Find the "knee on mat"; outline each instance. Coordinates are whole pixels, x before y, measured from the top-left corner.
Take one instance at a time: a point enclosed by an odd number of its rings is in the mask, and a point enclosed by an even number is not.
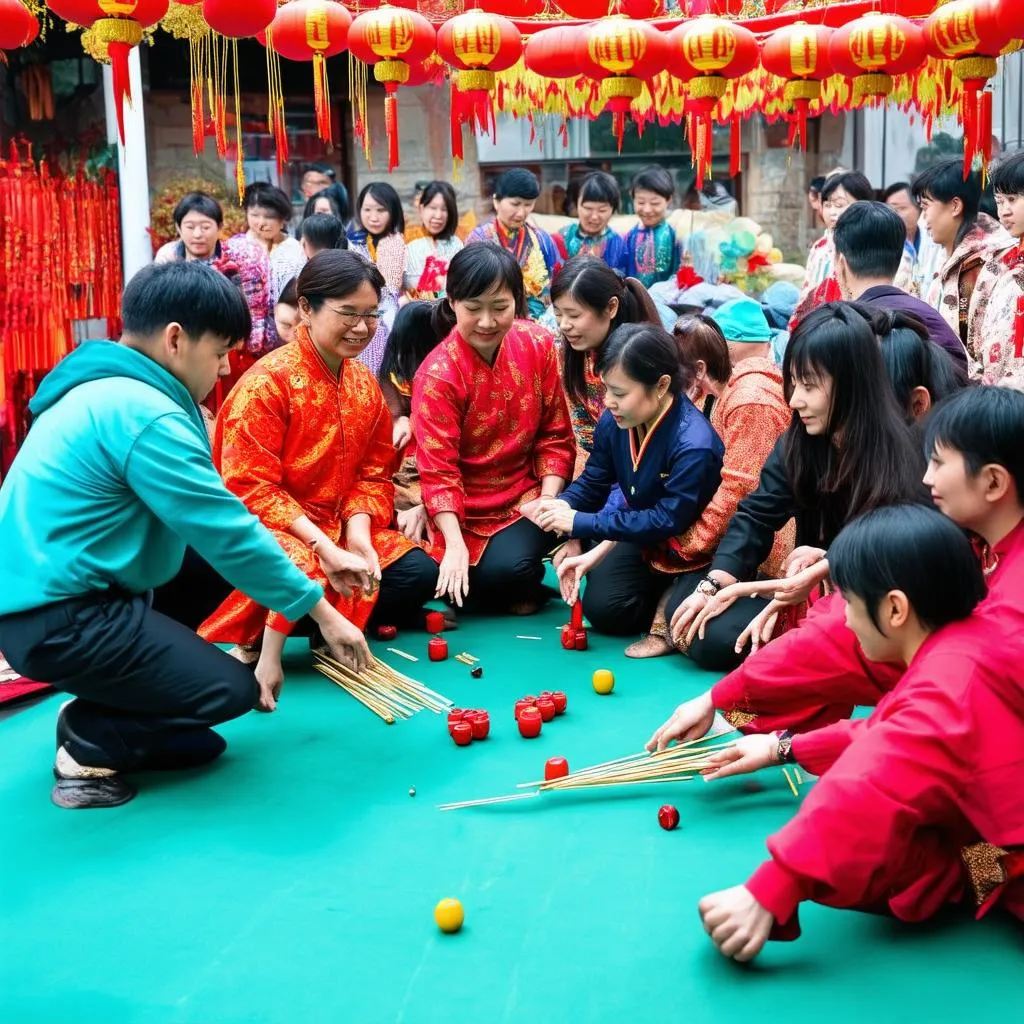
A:
[[[236,661],[232,658],[228,658],[231,664],[223,666],[218,679],[212,684],[205,703],[212,724],[228,721],[246,714],[256,706],[259,696],[259,687],[251,667]]]
[[[691,661],[699,667],[706,670],[720,672],[730,671],[739,666],[747,653],[737,653],[735,649],[737,636],[733,631],[715,627],[713,619],[707,629],[703,640],[695,637],[687,652]]]
[[[421,604],[433,598],[436,589],[439,569],[439,565],[422,550],[417,548],[407,554],[405,558],[409,560],[412,576],[412,582],[410,587],[411,599]]]
[[[584,614],[593,629],[602,634],[618,636],[628,636],[647,628],[649,621],[637,627],[636,622],[639,609],[637,599],[630,597],[616,598],[612,596],[595,592],[594,588],[584,588],[582,601]]]
[[[496,593],[508,592],[513,596],[539,587],[544,575],[544,568],[540,558],[521,558],[517,560],[499,561],[492,560],[477,571],[476,585],[481,589]]]

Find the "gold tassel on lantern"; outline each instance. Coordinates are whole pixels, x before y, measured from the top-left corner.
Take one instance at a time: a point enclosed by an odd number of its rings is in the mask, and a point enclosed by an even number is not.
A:
[[[193,145],[195,155],[199,156],[205,148],[205,127],[204,90],[207,86],[210,64],[209,54],[211,31],[203,17],[201,5],[171,3],[167,13],[160,23],[161,27],[176,39],[187,40],[189,47],[190,75],[190,87]]]

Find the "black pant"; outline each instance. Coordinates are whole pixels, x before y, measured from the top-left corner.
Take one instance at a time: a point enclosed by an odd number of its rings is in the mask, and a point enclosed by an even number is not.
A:
[[[748,597],[736,601],[724,612],[706,624],[704,640],[695,637],[687,651],[691,660],[701,668],[721,672],[733,670],[743,661],[749,651],[749,644],[739,655],[735,650],[736,641],[752,619],[763,611],[769,602],[768,598]],[[666,617],[669,622],[679,605],[695,591],[697,585],[707,574],[706,570],[680,575],[673,585],[666,606]]]
[[[78,697],[63,712],[59,740],[79,764],[129,771],[138,766],[173,734],[202,729],[239,717],[256,706],[259,690],[251,670],[194,634],[190,629],[149,608],[146,598],[120,593],[99,593],[0,618],[0,647],[16,671]]]
[[[154,591],[153,608],[194,631],[227,598],[234,588],[190,547],[186,552],[181,570],[173,580]],[[406,626],[417,624],[422,617],[422,606],[435,595],[438,566],[422,549],[417,548],[410,551],[383,571],[378,599],[370,623],[384,623]],[[294,635],[307,635],[313,630],[308,619],[298,625]]]
[[[647,631],[651,624],[660,598],[672,583],[673,577],[651,568],[643,559],[639,545],[621,542],[588,574],[583,593],[583,605],[585,616],[596,631],[607,635],[628,636]]]
[[[478,564],[469,569],[469,600],[473,606],[483,609],[504,611],[517,604],[539,600],[544,572],[543,558],[557,543],[557,536],[543,531],[527,519],[523,518],[491,537]]]

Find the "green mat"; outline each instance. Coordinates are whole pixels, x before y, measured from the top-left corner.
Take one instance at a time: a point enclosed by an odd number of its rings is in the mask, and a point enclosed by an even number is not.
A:
[[[513,792],[516,783],[540,777],[546,757],[562,753],[575,769],[637,750],[675,704],[705,687],[710,679],[678,658],[628,663],[620,640],[593,636],[587,653],[562,652],[556,627],[567,615],[556,605],[529,619],[469,620],[448,637],[452,654],[466,649],[482,659],[484,678],[475,681],[460,663],[430,664],[423,634],[403,634],[395,644],[421,657],[416,666],[376,651],[459,703],[491,710],[492,738],[463,749],[451,744],[443,718],[424,713],[389,728],[309,668],[303,641],[289,644],[288,682],[277,714],[252,715],[224,727],[230,750],[213,768],[184,775],[139,777],[140,797],[113,811],[63,812],[48,803],[56,698],[0,723],[0,1021],[7,1024],[334,1024],[338,1022],[628,1022],[665,1016],[694,1022],[951,1021],[1001,1016],[1020,1004],[1021,929],[1003,918],[976,924],[960,917],[913,929],[881,918],[804,907],[804,937],[796,944],[771,944],[755,966],[741,969],[719,957],[700,928],[696,901],[708,891],[742,882],[764,856],[764,837],[794,813],[795,801],[779,773],[764,773],[762,792],[748,793],[741,782],[692,783],[585,794],[550,794],[519,804],[441,814],[437,803]],[[513,722],[514,698],[546,688],[567,690],[570,710],[530,742],[519,737]],[[447,895],[461,899],[467,924],[457,936],[440,935],[433,922],[433,905]],[[599,666],[616,671],[616,689],[608,698],[593,694],[589,675]],[[668,800],[680,808],[683,824],[672,834],[658,828],[656,810]]]

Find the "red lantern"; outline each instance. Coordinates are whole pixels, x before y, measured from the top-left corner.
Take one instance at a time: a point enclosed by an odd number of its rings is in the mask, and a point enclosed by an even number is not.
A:
[[[577,49],[580,65],[588,76],[602,79],[601,94],[613,116],[613,129],[621,152],[626,112],[643,91],[643,79],[649,79],[664,69],[669,57],[669,45],[666,36],[649,24],[619,16],[603,19],[586,29]]]
[[[25,45],[33,38],[33,31],[38,35],[38,24],[35,18],[19,0],[0,0],[0,50],[15,49]]]
[[[799,134],[802,148],[806,149],[806,129],[809,104],[821,96],[821,81],[833,73],[829,58],[829,45],[833,30],[820,26],[813,26],[800,22],[775,31],[762,45],[761,64],[770,73],[786,79],[784,98],[797,112],[791,123],[790,146]]]
[[[631,19],[650,19],[664,16],[666,12],[665,0],[619,0],[618,5],[619,12]]]
[[[387,6],[357,15],[349,29],[349,48],[354,56],[365,63],[373,65],[375,79],[385,86],[385,128],[389,143],[389,170],[393,170],[399,161],[397,101],[396,94],[398,86],[407,83],[410,77],[410,67],[429,58],[436,47],[436,32],[428,20],[416,12]]]
[[[924,62],[926,55],[924,33],[913,23],[904,17],[873,13],[852,21],[835,31],[829,44],[829,59],[836,71],[853,79],[853,98],[855,103],[883,98],[891,92],[893,85],[893,76],[912,72]]]
[[[47,0],[47,6],[51,12],[66,21],[84,28],[91,26],[96,19],[103,16],[100,10],[96,0]]]
[[[542,77],[558,80],[578,77],[582,73],[576,54],[578,44],[583,35],[583,29],[576,26],[559,26],[541,30],[527,39],[524,51],[524,62],[527,68]]]
[[[927,52],[936,58],[950,60],[952,73],[962,83],[961,118],[965,133],[964,178],[968,176],[976,153],[981,153],[983,166],[987,167],[991,152],[992,122],[992,93],[985,90],[986,83],[997,73],[998,67],[996,59],[1010,41],[1010,20],[1002,18],[993,0],[951,0],[932,14],[924,23]]]
[[[586,21],[595,21],[608,15],[614,4],[614,0],[555,0],[557,7],[567,15],[573,18]]]
[[[697,173],[696,187],[701,188],[712,161],[712,110],[728,89],[728,79],[740,77],[754,68],[758,61],[758,43],[753,33],[737,24],[714,17],[702,17],[682,24],[669,34],[669,70],[678,78],[689,83],[687,104],[688,132]],[[733,169],[738,171],[738,115],[734,115],[733,134],[734,142]]]
[[[333,144],[329,91],[326,66],[326,58],[338,55],[346,49],[352,17],[346,8],[336,0],[291,0],[279,9],[267,31],[259,36],[261,43],[271,46],[279,54],[289,60],[313,62],[314,82],[314,105],[319,138],[329,144]]]
[[[484,11],[469,11],[445,22],[438,31],[437,48],[439,55],[449,64],[457,69],[451,97],[451,136],[453,157],[458,160],[463,158],[462,123],[468,123],[475,134],[488,134],[494,126],[493,93],[495,85],[495,72],[512,67],[522,55],[522,40],[520,32],[510,20]]]
[[[478,5],[481,10],[510,18],[521,19],[534,17],[543,12],[546,0],[480,0]]]
[[[255,36],[270,25],[274,18],[277,10],[277,0],[203,0],[203,17],[214,31],[230,38],[241,38]]]

